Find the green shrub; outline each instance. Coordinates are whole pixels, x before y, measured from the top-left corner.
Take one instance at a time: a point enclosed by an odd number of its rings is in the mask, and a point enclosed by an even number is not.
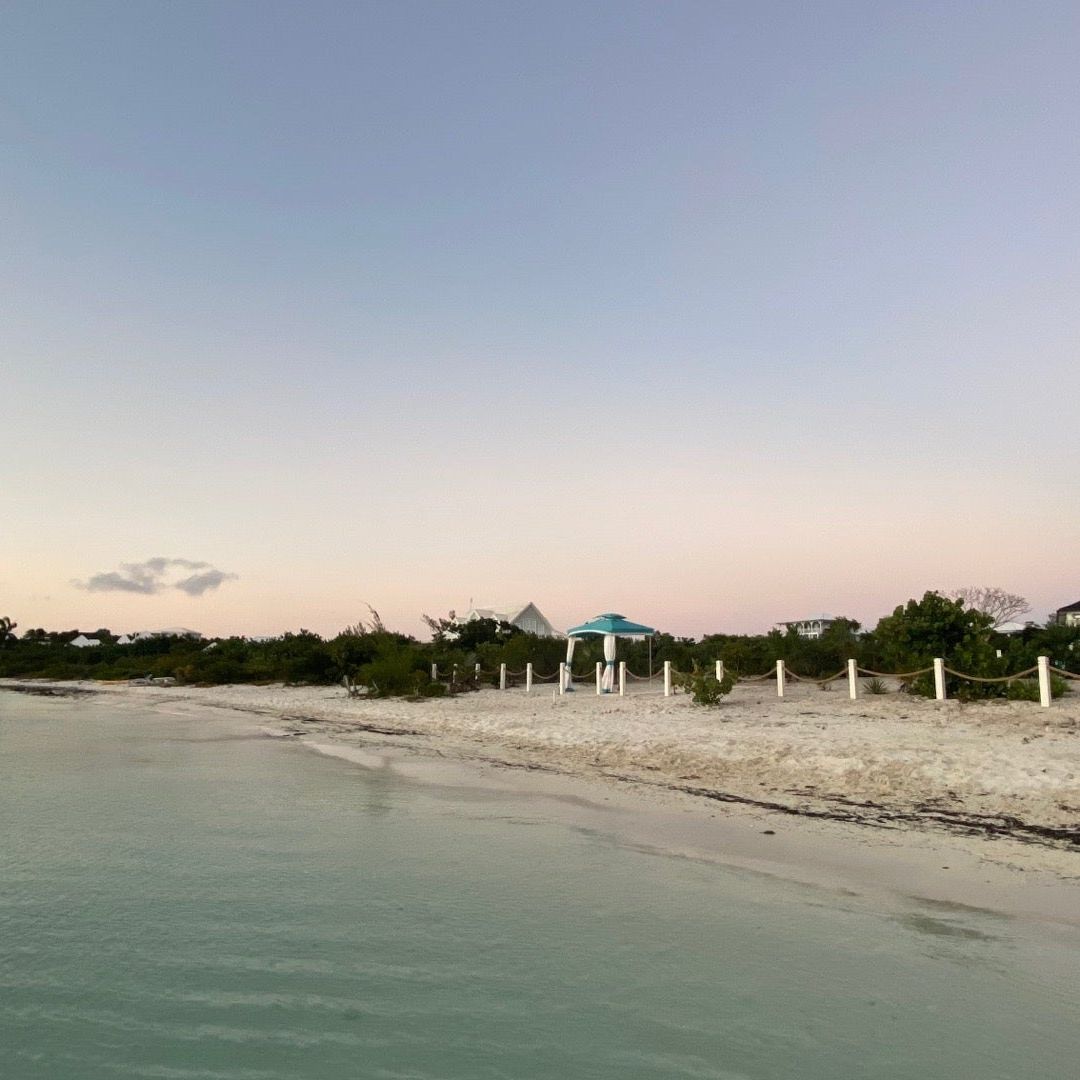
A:
[[[1040,698],[1039,684],[1037,680],[1029,679],[1020,679],[1007,684],[1005,695],[1009,700],[1038,702]]]
[[[877,677],[873,677],[864,683],[864,690],[871,695],[883,695],[888,693],[887,687],[883,680]]]
[[[1038,679],[1020,679],[1008,684],[1005,695],[1009,700],[1028,701],[1036,702],[1040,701],[1040,691]],[[1050,685],[1052,699],[1061,698],[1068,690],[1068,681],[1057,676],[1051,674]]]
[[[676,684],[690,693],[695,704],[707,706],[715,706],[719,704],[722,697],[731,692],[735,682],[735,674],[726,669],[722,680],[718,680],[713,672],[699,669],[695,662],[693,672],[676,675]]]

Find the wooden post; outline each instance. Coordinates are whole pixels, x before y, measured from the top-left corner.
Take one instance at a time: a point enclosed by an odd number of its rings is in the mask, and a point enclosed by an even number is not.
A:
[[[627,665],[625,661],[620,661],[619,666],[619,696],[625,696],[626,678]]]
[[[934,658],[933,663],[935,687],[935,696],[937,700],[946,700],[946,688],[944,666],[944,660],[941,658]]]
[[[670,697],[672,694],[672,661],[665,660],[663,666],[664,692],[664,697]]]
[[[596,694],[599,695],[602,693],[602,678],[603,666],[601,662],[597,662],[595,666],[595,680]]]
[[[526,666],[526,692],[531,694],[533,683],[533,665],[530,661]]]
[[[858,697],[858,682],[857,663],[855,659],[848,659],[847,663],[849,690],[849,698],[855,701]]]
[[[433,663],[431,666],[431,680],[436,681],[438,677],[438,673],[437,664]]]
[[[500,664],[499,681],[499,690],[506,690],[507,686],[507,666],[504,662]]]
[[[478,662],[476,662],[474,668],[474,674],[476,683],[479,684],[481,673],[481,664]]]
[[[776,663],[776,672],[777,694],[778,698],[783,698],[785,695],[785,662],[779,659]]]
[[[453,665],[451,675],[451,684],[452,686],[457,684],[457,665]]]
[[[722,682],[724,677],[724,660],[716,660],[715,665],[715,673],[717,681]]]
[[[560,696],[565,694],[566,690],[566,663],[561,661],[559,665],[558,682],[558,692]]]
[[[1037,659],[1040,696],[1040,705],[1043,707],[1049,707],[1052,702],[1050,664],[1049,657],[1040,655]]]

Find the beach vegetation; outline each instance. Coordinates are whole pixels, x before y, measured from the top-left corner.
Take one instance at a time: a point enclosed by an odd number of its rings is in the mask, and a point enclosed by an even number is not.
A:
[[[675,678],[676,684],[689,693],[694,704],[706,706],[715,706],[720,704],[722,697],[730,693],[735,683],[735,674],[725,668],[723,679],[718,679],[713,671],[701,667],[695,662],[690,672],[678,674]]]
[[[864,682],[863,688],[866,693],[872,695],[883,695],[888,693],[888,689],[886,684],[880,677],[874,677]]]
[[[1040,690],[1038,678],[1024,678],[1008,683],[1004,695],[1008,700],[1040,702]],[[1059,676],[1051,675],[1050,680],[1051,699],[1057,699],[1069,691],[1068,682]]]
[[[109,628],[82,631],[103,644],[82,650],[69,645],[81,630],[29,629],[17,637],[13,618],[0,618],[0,677],[117,680],[146,676],[172,677],[189,684],[274,683],[331,685],[349,679],[379,695],[425,696],[462,693],[497,684],[500,664],[507,664],[508,685],[519,685],[529,662],[538,678],[551,678],[566,655],[566,639],[534,636],[490,619],[458,626],[452,619],[430,620],[431,640],[423,642],[388,627],[370,606],[367,615],[327,639],[305,628],[268,640],[228,637],[211,640],[153,635],[120,646]],[[731,677],[768,674],[782,658],[795,676],[818,681],[836,676],[853,657],[861,667],[900,673],[923,672],[900,680],[903,690],[932,697],[935,683],[927,670],[936,656],[944,658],[949,669],[984,678],[1001,678],[1030,668],[1045,654],[1058,669],[1080,673],[1080,627],[1062,625],[1032,626],[1013,636],[995,632],[992,615],[966,606],[963,599],[930,592],[897,608],[868,633],[853,620],[840,618],[817,640],[777,631],[756,635],[712,634],[696,639],[661,633],[649,640],[619,640],[618,655],[635,678],[658,677],[666,660],[686,675],[688,692],[718,701],[725,691],[713,685],[715,660],[721,660]],[[1007,682],[978,683],[948,675],[947,696],[967,700],[1031,693]],[[588,677],[603,654],[602,637],[578,639],[573,664],[578,677]],[[878,693],[872,680],[863,684],[868,694]],[[1065,692],[1065,683],[1057,679],[1055,693]]]

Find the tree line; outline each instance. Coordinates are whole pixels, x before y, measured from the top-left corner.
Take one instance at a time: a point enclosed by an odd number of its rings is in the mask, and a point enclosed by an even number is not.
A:
[[[451,618],[426,620],[432,635],[428,642],[390,630],[375,613],[329,638],[304,629],[274,639],[151,637],[120,645],[106,627],[87,633],[103,643],[80,649],[69,644],[79,631],[30,630],[19,636],[10,618],[0,619],[0,677],[113,680],[147,676],[170,677],[194,686],[240,683],[332,684],[346,679],[377,695],[438,696],[496,684],[500,665],[506,664],[513,683],[519,683],[528,662],[540,678],[554,675],[566,652],[565,640],[532,636],[511,625],[484,618],[459,626]],[[699,639],[660,633],[650,643],[619,640],[619,657],[637,677],[655,676],[669,660],[679,672],[710,669],[717,659],[739,677],[768,673],[781,658],[795,674],[818,681],[839,674],[851,657],[862,667],[887,672],[912,672],[929,666],[934,657],[944,657],[951,668],[987,679],[1031,668],[1039,655],[1048,655],[1055,666],[1080,674],[1080,627],[1049,624],[1006,635],[994,630],[995,617],[970,605],[965,597],[928,592],[920,599],[907,601],[867,632],[854,620],[840,617],[816,639],[800,637],[795,630],[754,635],[709,634]],[[602,654],[601,638],[582,638],[577,644],[573,665],[578,676],[590,676]],[[1004,684],[972,684],[950,677],[949,696],[968,699],[1009,694]],[[907,690],[932,695],[932,677],[924,675],[907,679]]]

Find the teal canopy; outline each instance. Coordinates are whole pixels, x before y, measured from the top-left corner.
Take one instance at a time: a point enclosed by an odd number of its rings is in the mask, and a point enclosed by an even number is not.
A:
[[[652,636],[656,634],[655,629],[627,620],[623,615],[616,613],[606,613],[598,616],[586,623],[571,629],[567,632],[570,637],[589,635],[644,636]]]

